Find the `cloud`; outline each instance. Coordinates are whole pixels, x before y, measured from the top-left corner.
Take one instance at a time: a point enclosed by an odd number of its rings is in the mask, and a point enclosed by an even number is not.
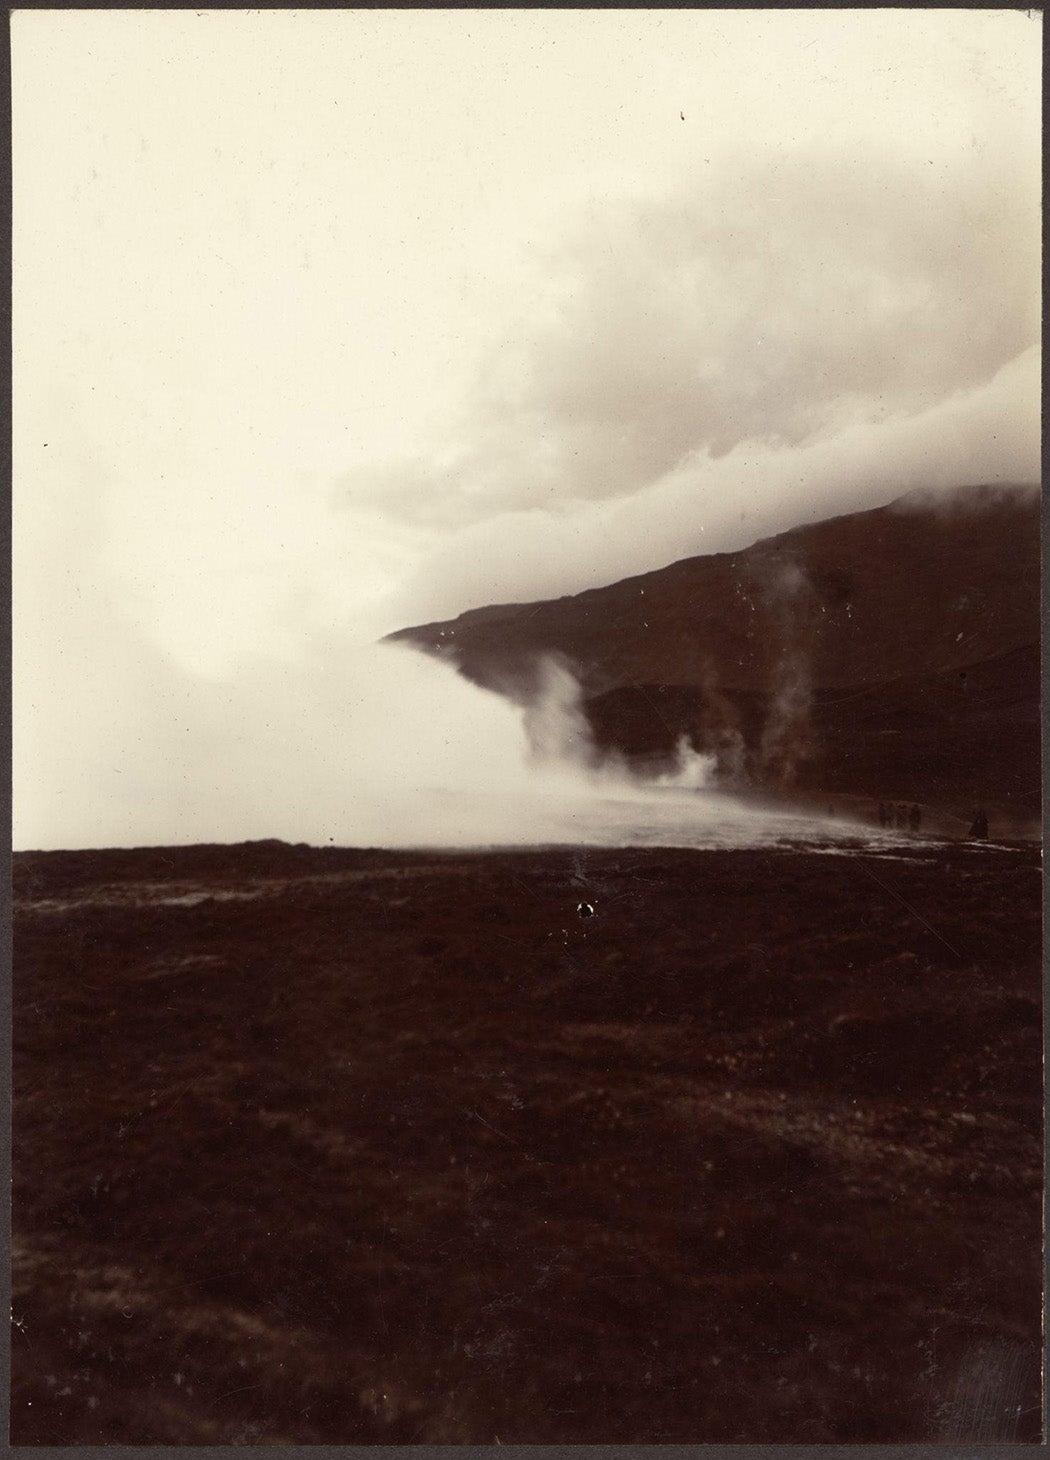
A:
[[[860,421],[795,447],[746,442],[717,457],[702,449],[687,454],[673,469],[621,497],[497,514],[440,537],[397,595],[388,601],[383,616],[404,624],[449,616],[484,603],[531,600],[578,592],[701,553],[732,551],[801,523],[880,505],[915,490],[945,491],[961,485],[1033,482],[1038,479],[1040,456],[1040,354],[1032,348],[1011,361],[988,382],[957,393],[914,415],[901,413],[883,422]]]
[[[348,476],[340,487],[350,501],[365,493],[390,516],[445,531],[506,512],[632,496],[699,454],[721,459],[746,444],[763,449],[800,448],[855,427],[918,414],[989,379],[1039,338],[1039,197],[1034,177],[1014,172],[1006,158],[995,175],[979,166],[905,165],[870,150],[835,151],[829,147],[705,167],[689,189],[659,203],[610,203],[592,209],[539,271],[545,282],[522,312],[521,333],[495,346],[442,454]]]
[[[324,840],[342,808],[341,836],[387,839],[413,827],[411,740],[441,782],[445,744],[515,757],[520,720],[435,664],[417,671],[357,649],[391,629],[487,603],[576,592],[692,554],[736,548],[798,522],[887,501],[911,488],[1036,478],[1039,465],[1038,23],[1006,12],[763,12],[620,14],[479,13],[425,24],[351,12],[307,26],[282,16],[153,22],[146,11],[112,16],[87,45],[77,15],[21,13],[15,70],[18,169],[15,424],[16,784],[22,844],[282,834]]]
[[[529,787],[521,712],[495,695],[473,687],[436,662],[407,650],[330,642],[294,663],[246,662],[220,682],[194,674],[144,640],[129,623],[93,604],[92,621],[107,637],[83,646],[75,721],[69,716],[69,689],[60,678],[20,673],[21,705],[15,741],[14,844],[22,848],[48,846],[150,845],[274,836],[358,845],[455,844],[472,838],[518,840],[514,825]]]

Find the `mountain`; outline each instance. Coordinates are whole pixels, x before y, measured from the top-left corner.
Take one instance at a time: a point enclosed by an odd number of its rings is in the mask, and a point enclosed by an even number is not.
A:
[[[544,692],[543,661],[552,657],[566,663],[578,681],[596,752],[618,751],[644,773],[667,766],[681,737],[716,757],[724,781],[850,795],[946,803],[996,802],[1020,814],[1038,814],[1040,786],[1040,496],[1036,488],[971,488],[947,498],[912,493],[887,506],[800,527],[736,552],[694,557],[602,588],[555,600],[478,608],[449,621],[406,628],[389,637],[446,659],[469,679],[529,706]]]

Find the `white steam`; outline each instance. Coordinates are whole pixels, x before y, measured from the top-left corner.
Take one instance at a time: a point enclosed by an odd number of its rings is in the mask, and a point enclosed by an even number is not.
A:
[[[612,751],[601,751],[596,745],[584,707],[582,686],[561,654],[544,655],[535,666],[535,689],[524,712],[523,723],[528,743],[527,762],[550,781],[551,777],[565,779],[567,774],[596,793],[633,793],[650,787],[695,791],[715,784],[718,756],[698,751],[687,734],[677,738],[673,766],[648,779],[633,773],[622,756]]]
[[[524,712],[524,728],[528,742],[530,763],[538,767],[567,767],[589,773],[597,769],[598,762],[589,723],[584,711],[580,684],[563,659],[555,654],[542,657],[536,669],[537,690]]]
[[[687,735],[679,736],[675,749],[676,765],[674,770],[660,775],[655,782],[656,786],[697,791],[711,787],[715,783],[718,765],[718,755],[702,753],[695,748]]]
[[[763,596],[773,612],[773,620],[778,639],[770,677],[770,707],[759,750],[759,767],[763,780],[785,788],[795,781],[801,764],[811,757],[814,749],[811,716],[813,694],[812,677],[812,642],[816,627],[816,599],[804,567],[793,558],[777,558],[758,565]]]
[[[153,845],[276,837],[322,845],[455,846],[585,840],[603,796],[632,797],[637,789],[618,762],[598,758],[583,712],[579,686],[565,664],[554,657],[539,666],[540,692],[528,710],[499,695],[476,687],[436,660],[404,647],[331,645],[300,666],[261,662],[222,682],[178,672],[171,661],[126,632],[117,653],[99,668],[94,722],[82,721],[78,756],[60,756],[56,742],[64,722],[58,686],[34,697],[15,743],[15,847]]]
[[[649,783],[633,778],[618,757],[601,757],[590,736],[577,682],[564,662],[554,659],[539,667],[540,692],[529,709],[469,683],[441,662],[403,647],[330,647],[302,667],[262,664],[223,683],[177,674],[169,660],[130,637],[100,672],[95,724],[85,724],[77,758],[59,756],[54,737],[63,733],[57,688],[31,706],[39,737],[16,736],[14,842],[16,848],[163,845],[276,837],[291,842],[396,848],[514,846],[554,844],[703,846],[754,845],[785,839],[828,840],[829,825],[745,805],[711,788],[715,761],[682,738],[675,767]]]

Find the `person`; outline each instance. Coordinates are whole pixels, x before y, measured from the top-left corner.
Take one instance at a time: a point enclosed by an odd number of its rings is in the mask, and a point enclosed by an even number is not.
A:
[[[878,805],[878,816],[880,827],[887,827],[889,820],[889,816],[888,809],[885,802],[880,801]]]
[[[922,817],[921,809],[918,804],[913,804],[909,813],[909,826],[911,831],[916,832],[920,829]]]
[[[976,839],[985,839],[988,835],[988,821],[986,813],[981,809],[975,810],[973,822],[970,829],[970,837]]]

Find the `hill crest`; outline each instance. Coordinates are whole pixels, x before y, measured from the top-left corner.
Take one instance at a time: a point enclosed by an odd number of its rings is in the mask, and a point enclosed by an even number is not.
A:
[[[388,637],[442,657],[472,681],[529,706],[540,691],[543,659],[556,657],[576,675],[596,743],[643,764],[663,764],[683,734],[699,749],[717,753],[720,741],[733,740],[735,772],[760,783],[832,786],[864,795],[932,793],[1039,803],[1040,494],[1037,487],[974,487],[946,498],[916,491],[884,506],[790,529],[738,551],[691,557],[612,584],[558,599],[482,606],[450,620],[406,628]],[[769,742],[784,732],[794,748],[774,754]]]

